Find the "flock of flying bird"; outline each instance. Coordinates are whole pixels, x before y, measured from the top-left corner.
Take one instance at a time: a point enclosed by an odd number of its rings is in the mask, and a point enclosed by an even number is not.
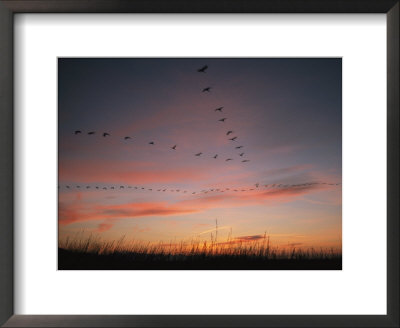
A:
[[[246,159],[242,157],[246,154],[242,151],[238,154],[241,158],[241,162],[245,163],[251,161],[248,159]],[[207,64],[197,70],[197,72],[201,73],[205,73],[208,68]],[[101,135],[105,138],[111,136],[111,134],[107,132],[103,132]],[[224,107],[218,107],[213,111],[222,113],[222,111]],[[201,91],[204,92],[210,92],[212,88],[210,87],[206,87]],[[226,132],[226,136],[230,137],[229,136],[235,132],[233,130],[229,130]],[[228,139],[231,141],[235,141],[239,138],[237,136],[233,136]],[[217,121],[224,123],[227,119],[225,116]],[[75,130],[74,133],[75,135],[82,134],[82,130]],[[95,135],[97,131],[90,131],[86,133],[89,135]],[[240,151],[243,147],[244,146],[240,145],[235,147],[236,150]],[[195,154],[194,155],[194,156],[199,157],[203,155],[203,152],[199,152]],[[133,138],[130,136],[125,136],[124,135],[123,140],[128,140]],[[169,148],[173,149],[171,150],[176,150],[178,145],[176,144]],[[151,141],[147,144],[151,145],[155,145],[155,141]],[[233,160],[233,158],[226,158],[225,161],[228,162]],[[218,154],[216,154],[212,156],[214,159],[218,159]]]
[[[140,191],[145,191],[170,192],[174,192],[186,194],[205,194],[215,192],[213,193],[234,192],[257,191],[277,189],[300,188],[315,186],[317,185],[336,186],[340,185],[340,183],[314,182],[306,182],[308,183],[296,184],[277,184],[279,183],[262,185],[260,183],[256,183],[251,189],[250,187],[244,188],[231,187],[229,188],[212,188],[193,191],[193,190],[178,189],[158,188],[147,188],[140,186],[132,186],[128,185],[112,186],[104,187],[106,186],[93,186],[89,185],[83,186],[77,185],[73,186],[69,185],[64,185],[64,188],[69,189],[85,189],[108,190],[113,190],[132,189]],[[61,186],[58,187],[60,190]]]
[[[122,185],[118,187],[114,186],[92,186],[88,185],[84,186],[77,185],[73,186],[68,185],[64,185],[64,188],[69,189],[75,188],[76,189],[89,189],[114,190],[130,189],[150,191],[167,192],[174,192],[186,194],[190,193],[194,195],[202,193],[206,194],[210,192],[241,192],[268,189],[302,188],[317,185],[323,185],[336,186],[341,184],[339,183],[313,182],[307,182],[309,183],[295,184],[277,184],[279,183],[272,184],[260,185],[260,183],[256,183],[253,188],[217,188],[192,191],[178,189],[158,188],[147,188],[143,187]],[[232,130],[227,130],[226,135],[230,141],[236,141],[238,137],[236,136],[231,136],[235,132]],[[200,73],[205,73],[209,66],[205,65],[196,71]],[[112,136],[109,132],[104,132],[101,134],[104,138]],[[205,87],[201,92],[210,92],[213,87]],[[213,111],[222,113],[224,107],[218,107]],[[227,119],[225,116],[217,121],[224,123]],[[97,131],[88,131],[87,135],[95,135]],[[75,135],[84,133],[80,130],[73,131]],[[132,139],[132,136],[125,136],[121,139],[126,140]],[[176,150],[178,145],[176,144],[170,147],[172,150]],[[236,150],[240,150],[244,146],[240,145],[235,147]],[[204,153],[199,152],[193,155],[199,157]],[[238,155],[243,158],[245,152],[240,152]],[[155,145],[155,141],[150,141],[148,145]],[[242,162],[249,162],[250,160],[246,159],[241,159]],[[218,159],[218,154],[214,154],[213,158]],[[228,158],[224,161],[232,161],[232,158]],[[58,187],[60,190],[61,186]]]

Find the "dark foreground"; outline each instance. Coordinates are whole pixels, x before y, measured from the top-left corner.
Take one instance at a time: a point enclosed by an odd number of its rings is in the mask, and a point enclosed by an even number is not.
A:
[[[203,256],[170,257],[161,255],[147,256],[140,257],[140,254],[127,254],[123,253],[119,254],[103,255],[94,254],[64,250],[59,248],[58,255],[58,269],[61,270],[342,270],[342,259],[338,256],[332,258],[304,259],[266,259],[254,257],[224,256],[201,257]]]

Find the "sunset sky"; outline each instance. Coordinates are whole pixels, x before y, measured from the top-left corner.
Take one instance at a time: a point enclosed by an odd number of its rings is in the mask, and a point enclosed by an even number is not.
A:
[[[58,64],[59,154],[59,236],[64,238],[82,231],[86,234],[97,233],[103,238],[113,240],[125,235],[129,239],[154,242],[167,242],[197,237],[208,239],[218,219],[220,242],[224,241],[231,230],[236,240],[256,240],[266,232],[275,245],[306,247],[341,247],[342,111],[342,66],[341,59],[212,59],[208,58],[194,59],[86,59],[62,58]],[[209,65],[205,73],[196,71],[205,65]],[[205,87],[211,87],[211,92],[201,92]],[[237,141],[228,140],[237,135]],[[104,131],[111,135],[103,138]],[[222,112],[214,110],[223,106]],[[75,135],[76,129],[83,132]]]

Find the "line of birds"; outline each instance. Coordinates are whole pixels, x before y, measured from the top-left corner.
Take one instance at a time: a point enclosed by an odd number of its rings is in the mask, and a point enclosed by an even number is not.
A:
[[[103,132],[105,133],[102,133],[103,137],[107,137],[112,135],[111,134],[107,132]],[[73,132],[76,135],[84,133],[80,130],[77,130]],[[96,134],[96,131],[91,131],[86,133],[89,135],[93,135]],[[176,150],[178,145],[176,144],[169,148],[173,149],[171,150]],[[202,155],[203,155],[203,152],[200,152],[193,155],[198,157]],[[127,140],[132,139],[132,137],[128,136],[126,136],[122,139]],[[229,139],[229,140],[234,141],[238,138],[237,137],[237,136],[230,138]],[[151,145],[155,145],[155,141],[151,141],[147,144]],[[234,148],[238,150],[242,148],[243,148],[242,144],[241,146],[237,146]],[[246,153],[242,152],[238,154],[241,158]],[[214,159],[218,159],[218,154],[214,154],[216,155],[212,156]],[[230,130],[227,132],[227,136],[228,135],[234,132]],[[245,159],[241,161],[244,162],[248,162],[251,160]],[[229,161],[233,160],[232,158],[228,158],[224,161]]]
[[[204,66],[198,69],[197,72],[205,73],[209,66],[205,65]],[[108,132],[103,132],[102,135],[105,139],[105,137],[109,137],[112,135]],[[202,92],[210,92],[212,88],[213,87],[207,87],[202,90]],[[229,136],[235,132],[233,130],[229,130],[226,132],[226,136]],[[216,112],[220,112],[222,113],[223,106],[215,109],[213,110]],[[234,137],[229,138],[229,141],[235,141],[239,138],[236,136],[232,136]],[[75,130],[74,133],[75,135],[82,134],[82,130]],[[86,133],[89,135],[95,135],[97,131],[90,131]],[[199,152],[195,154],[194,155],[194,156],[199,157],[203,155],[203,152]],[[123,140],[128,140],[133,138],[130,136],[125,136],[124,135]],[[220,122],[225,122],[228,118],[225,117],[218,120]],[[178,145],[176,144],[169,148],[173,149],[171,150],[176,150]],[[236,146],[235,149],[238,150],[242,149],[243,147],[241,144],[240,146]],[[240,161],[244,163],[251,161],[248,159],[243,159]],[[228,158],[224,160],[227,162],[232,161],[233,161],[233,158]],[[155,141],[151,141],[147,143],[150,145],[155,145]],[[239,155],[242,159],[245,153],[244,152],[240,152]],[[215,154],[212,158],[217,159],[219,155]]]
[[[322,185],[337,186],[342,184],[340,183],[314,182],[307,182],[309,183],[295,184],[271,184],[261,185],[259,182],[254,185],[255,188],[244,187],[238,188],[217,188],[203,189],[199,191],[177,189],[159,188],[147,188],[138,186],[122,185],[118,187],[112,186],[107,187],[103,186],[92,186],[88,185],[84,186],[77,185],[73,186],[68,185],[64,185],[64,188],[69,189],[75,188],[76,189],[85,189],[108,190],[114,190],[129,189],[142,190],[164,192],[178,192],[194,194],[198,194],[202,193],[206,194],[210,192],[226,192],[230,191],[237,192],[241,192],[258,190],[262,190],[263,188],[268,189],[292,188],[301,187],[305,187],[315,185]],[[61,190],[61,185],[57,187]]]
[[[208,70],[208,65],[204,65],[204,66],[198,69],[197,68],[197,72],[202,73],[206,73],[207,68]],[[214,111],[222,113],[224,108],[222,105],[221,107],[215,108]],[[210,92],[212,88],[209,86],[205,88],[203,88],[202,92]],[[234,131],[233,130],[229,130],[226,132],[226,136],[228,136],[234,133]],[[229,118],[225,117],[224,117],[218,120],[218,121],[223,123]],[[239,138],[236,136],[234,136],[228,139],[231,141],[235,141]],[[246,153],[242,152],[238,154],[240,155],[238,156],[243,157]],[[236,146],[235,149],[238,150],[244,147],[242,146]],[[228,158],[224,160],[226,161],[226,162],[234,160],[232,158]],[[217,159],[218,158],[218,154],[215,154],[212,158]],[[243,159],[242,162],[248,162],[251,161],[247,159]],[[200,153],[195,154],[195,156],[200,156],[202,155],[201,151]]]

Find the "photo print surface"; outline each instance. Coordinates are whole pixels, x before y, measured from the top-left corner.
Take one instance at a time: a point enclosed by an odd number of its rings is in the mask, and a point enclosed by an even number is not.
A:
[[[58,269],[63,270],[328,270],[342,270],[342,62],[340,58],[58,58]]]

